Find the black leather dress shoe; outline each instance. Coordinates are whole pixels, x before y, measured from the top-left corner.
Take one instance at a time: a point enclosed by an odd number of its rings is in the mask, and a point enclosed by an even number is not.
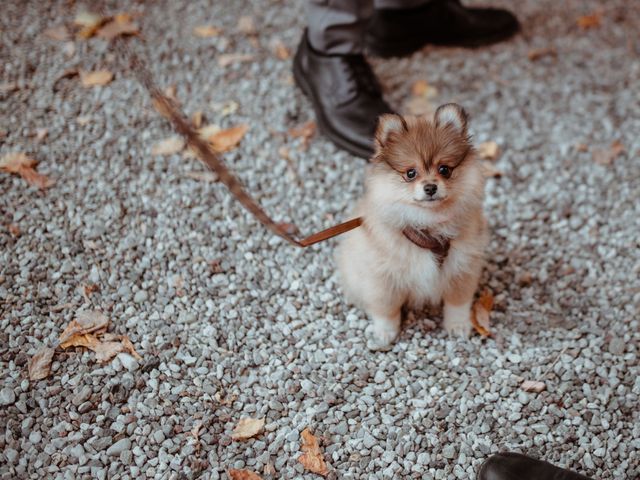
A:
[[[516,17],[506,10],[487,8],[466,8],[457,0],[432,0],[423,6],[411,9],[386,9],[376,10],[372,18],[366,37],[368,51],[376,56],[387,57],[408,55],[427,44],[474,47],[490,44],[503,40],[515,34],[519,29],[519,23]]]
[[[484,462],[479,471],[477,480],[591,480],[587,477],[582,475],[553,465],[547,462],[537,460],[521,454],[507,452],[497,454],[492,456]]]
[[[305,32],[294,59],[293,70],[295,81],[312,103],[315,111],[319,129],[337,145],[355,155],[364,158],[370,158],[374,152],[373,141],[378,118],[381,114],[393,112],[382,96],[381,88],[372,70],[363,55],[322,55],[311,48]]]

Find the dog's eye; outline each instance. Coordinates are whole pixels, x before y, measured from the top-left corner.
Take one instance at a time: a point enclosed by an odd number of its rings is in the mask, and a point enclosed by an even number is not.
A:
[[[416,169],[412,168],[408,170],[407,169],[406,175],[407,179],[412,180],[416,178],[417,174],[417,173]]]
[[[445,178],[449,178],[450,176],[452,171],[451,168],[445,165],[440,165],[438,168],[438,172],[441,176]]]

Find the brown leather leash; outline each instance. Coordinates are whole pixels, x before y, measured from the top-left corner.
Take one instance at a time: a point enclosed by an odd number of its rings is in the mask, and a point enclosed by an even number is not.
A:
[[[123,38],[116,37],[113,41],[114,48],[128,63],[137,79],[147,91],[150,96],[157,111],[169,121],[176,132],[182,136],[195,153],[198,159],[218,175],[219,179],[236,199],[261,223],[275,234],[286,240],[290,243],[299,247],[306,247],[321,242],[359,227],[363,221],[362,217],[355,218],[300,239],[290,233],[290,228],[273,220],[262,208],[252,196],[248,194],[237,177],[233,175],[217,153],[211,147],[195,130],[180,108],[158,88],[148,67],[131,49]]]

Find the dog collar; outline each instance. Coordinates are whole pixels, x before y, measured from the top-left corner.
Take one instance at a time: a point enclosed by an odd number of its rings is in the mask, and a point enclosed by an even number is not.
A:
[[[430,250],[434,255],[441,266],[448,253],[450,246],[450,239],[446,237],[435,236],[430,233],[428,229],[418,229],[411,227],[405,227],[402,232],[407,239],[419,247],[425,249]]]

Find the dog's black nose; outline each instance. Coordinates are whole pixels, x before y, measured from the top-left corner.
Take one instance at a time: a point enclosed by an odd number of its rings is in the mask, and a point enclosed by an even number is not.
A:
[[[424,190],[427,195],[432,196],[436,193],[437,189],[437,185],[435,184],[427,184],[424,186]]]

